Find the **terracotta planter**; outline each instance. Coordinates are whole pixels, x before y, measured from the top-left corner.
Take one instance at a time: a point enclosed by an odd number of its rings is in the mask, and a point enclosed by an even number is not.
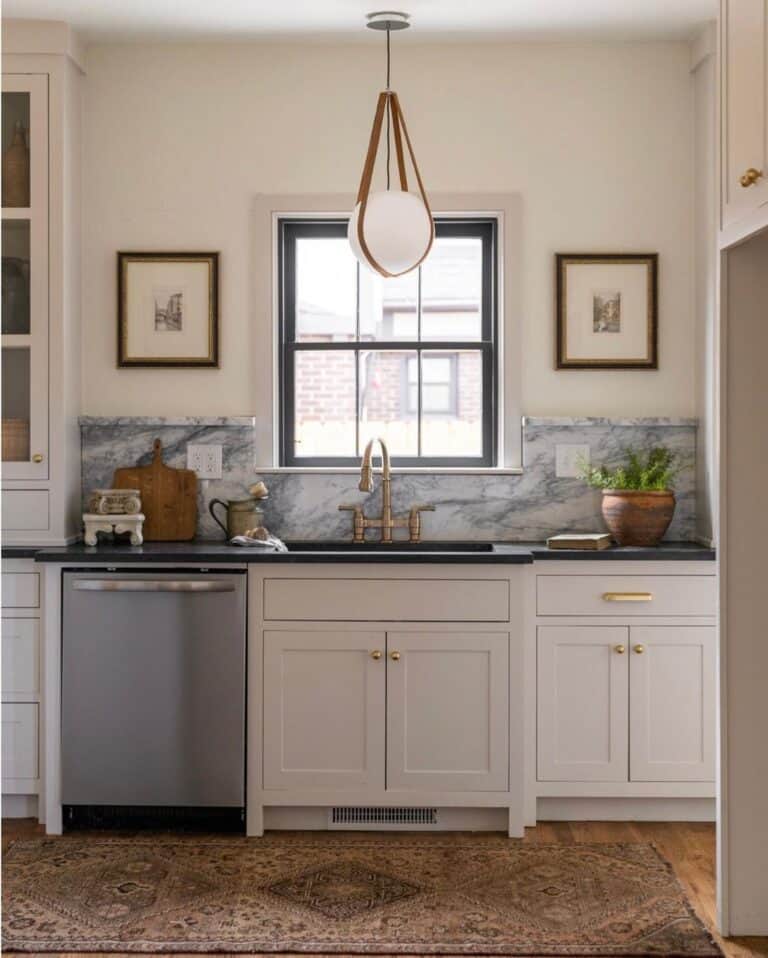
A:
[[[675,507],[675,497],[673,491],[636,491],[603,489],[602,508],[603,517],[610,532],[617,543],[622,546],[655,546],[661,541],[672,520]]]

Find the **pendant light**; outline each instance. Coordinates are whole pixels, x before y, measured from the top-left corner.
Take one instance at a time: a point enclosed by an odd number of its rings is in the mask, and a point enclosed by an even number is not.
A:
[[[420,174],[397,94],[390,87],[390,32],[410,27],[408,14],[386,11],[367,15],[367,27],[386,32],[387,71],[386,88],[379,95],[355,208],[349,222],[348,236],[353,252],[359,261],[384,277],[403,275],[418,267],[428,254],[434,240],[434,225],[429,203]],[[383,124],[386,116],[386,191],[370,191]],[[391,133],[394,139],[399,189],[391,189],[390,179]],[[409,192],[404,150],[404,143],[407,148],[419,193]]]

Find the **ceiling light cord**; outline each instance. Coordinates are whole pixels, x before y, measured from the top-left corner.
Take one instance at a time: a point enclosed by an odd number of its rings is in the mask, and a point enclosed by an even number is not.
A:
[[[386,190],[390,191],[390,152],[391,102],[391,98],[387,98],[387,106],[386,151]],[[386,34],[386,91],[390,92],[391,58],[391,51],[390,40],[391,30],[387,25]]]

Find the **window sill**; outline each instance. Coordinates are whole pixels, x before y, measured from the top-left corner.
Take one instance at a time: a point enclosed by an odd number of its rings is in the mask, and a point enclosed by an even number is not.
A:
[[[392,472],[396,475],[462,475],[479,476],[486,475],[491,476],[522,475],[524,470],[520,467],[404,467],[392,466]],[[255,472],[260,475],[275,474],[304,474],[309,475],[340,474],[359,475],[360,467],[277,467],[256,467]]]

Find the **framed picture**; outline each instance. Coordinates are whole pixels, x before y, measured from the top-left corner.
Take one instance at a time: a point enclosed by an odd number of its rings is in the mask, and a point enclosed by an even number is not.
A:
[[[118,252],[118,367],[215,367],[219,366],[218,291],[218,253],[124,252]]]
[[[657,320],[657,291],[658,253],[642,254],[556,254],[556,340],[557,346],[556,369],[658,369]]]

